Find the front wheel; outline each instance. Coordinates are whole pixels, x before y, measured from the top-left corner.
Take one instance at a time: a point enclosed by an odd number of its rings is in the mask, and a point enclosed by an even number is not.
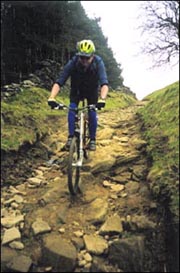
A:
[[[67,171],[68,177],[68,186],[69,190],[72,195],[76,195],[78,191],[78,187],[80,176],[80,166],[78,166],[79,156],[80,158],[79,149],[79,141],[78,137],[74,136],[71,143],[69,153],[68,167]]]
[[[84,135],[83,139],[84,153],[84,158],[87,159],[88,159],[89,156],[88,151],[88,147],[89,133],[89,123],[87,117],[84,123]]]

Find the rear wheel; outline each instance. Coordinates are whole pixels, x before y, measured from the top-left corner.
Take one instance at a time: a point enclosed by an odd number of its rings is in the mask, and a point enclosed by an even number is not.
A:
[[[76,195],[78,191],[78,185],[80,177],[80,166],[78,166],[79,154],[79,141],[78,137],[74,136],[71,143],[69,153],[68,167],[67,171],[68,175],[68,186],[69,190],[72,195]]]

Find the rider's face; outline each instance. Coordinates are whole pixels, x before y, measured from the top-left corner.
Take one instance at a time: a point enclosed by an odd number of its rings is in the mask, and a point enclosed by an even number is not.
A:
[[[88,67],[91,63],[93,59],[93,56],[88,57],[84,56],[80,56],[79,58],[81,63],[84,67]]]

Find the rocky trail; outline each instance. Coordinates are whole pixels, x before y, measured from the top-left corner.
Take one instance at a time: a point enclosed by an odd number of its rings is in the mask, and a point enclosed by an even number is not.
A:
[[[120,272],[166,272],[165,253],[163,227],[158,210],[158,206],[151,196],[149,184],[147,178],[149,162],[146,153],[146,142],[142,139],[141,130],[141,124],[136,113],[138,108],[143,106],[143,102],[138,102],[134,105],[125,109],[99,113],[99,124],[97,136],[97,150],[90,153],[90,157],[85,164],[81,173],[81,193],[76,197],[71,197],[68,190],[67,183],[66,167],[68,153],[60,151],[67,139],[67,123],[65,117],[59,131],[53,134],[44,143],[53,150],[51,158],[34,167],[32,174],[21,185],[3,187],[1,197],[1,231],[2,235],[1,248],[1,256],[2,272]]]

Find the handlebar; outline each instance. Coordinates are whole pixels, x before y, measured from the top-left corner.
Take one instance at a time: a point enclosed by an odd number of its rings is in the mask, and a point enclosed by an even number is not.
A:
[[[99,110],[102,108],[98,108],[97,105],[98,104],[95,104],[87,105],[83,107],[79,107],[73,108],[66,105],[65,104],[54,101],[48,101],[48,105],[52,108],[50,109],[60,110],[69,109],[67,110],[72,110],[76,112],[78,111],[82,111],[86,109],[91,110]]]

